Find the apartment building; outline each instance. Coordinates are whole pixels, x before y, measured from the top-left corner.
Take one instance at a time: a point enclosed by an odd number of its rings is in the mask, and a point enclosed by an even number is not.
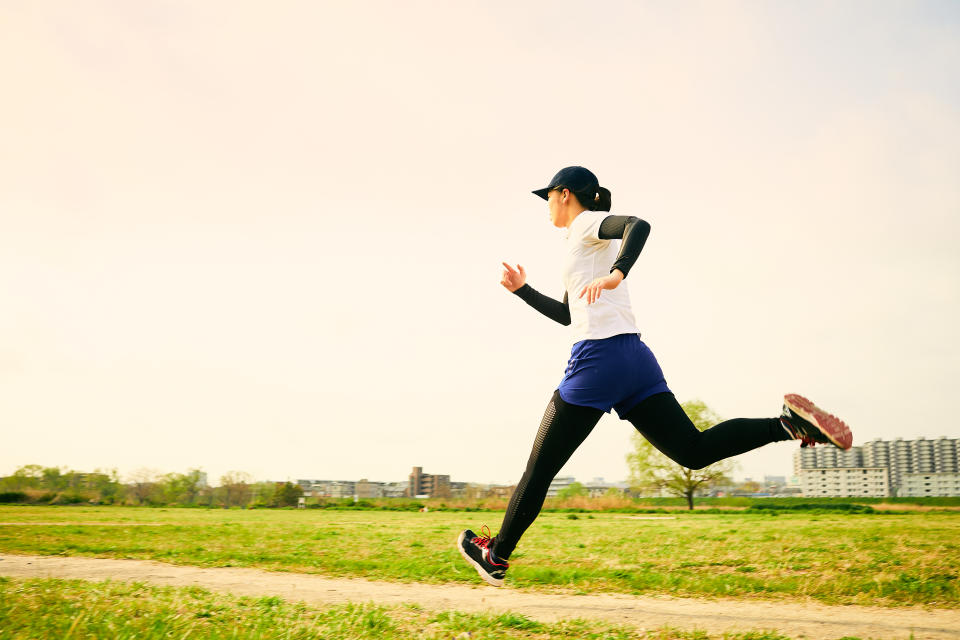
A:
[[[384,484],[383,489],[384,497],[393,498],[399,498],[408,496],[409,483],[406,481],[401,481],[399,482],[389,482]]]
[[[450,475],[435,475],[423,473],[422,467],[414,467],[409,477],[409,497],[423,496],[432,497],[451,497]]]
[[[919,473],[903,474],[898,496],[913,497],[936,496],[960,496],[960,473],[933,473],[929,474]]]
[[[876,439],[845,451],[830,446],[802,448],[794,453],[794,473],[800,480],[804,496],[960,496],[960,440],[942,437],[934,440],[922,438],[907,440],[900,438],[890,441]]]
[[[310,480],[298,479],[296,483],[302,488],[304,497],[349,498],[355,496],[356,486],[357,482],[349,481],[321,480]]]
[[[372,482],[365,478],[358,481],[355,487],[356,495],[358,499],[363,499],[380,498],[385,496],[385,483],[379,482]]]
[[[838,467],[836,468],[804,470],[800,477],[802,492],[803,497],[824,497],[833,496],[856,497],[884,497],[891,496],[888,469],[884,467]]]

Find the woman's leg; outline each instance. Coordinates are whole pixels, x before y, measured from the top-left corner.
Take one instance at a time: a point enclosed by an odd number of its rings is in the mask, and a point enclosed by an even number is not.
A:
[[[573,453],[590,433],[604,412],[598,409],[569,404],[562,400],[558,392],[554,392],[543,417],[525,471],[510,500],[499,532],[495,538],[492,549],[498,559],[508,559],[522,535],[537,517],[541,509],[551,482]]]
[[[679,464],[692,469],[699,469],[723,459],[749,451],[772,442],[791,439],[777,418],[747,419],[742,418],[725,421],[702,432],[694,426],[672,393],[658,393],[644,400],[636,407],[623,416],[649,441],[660,451]]]

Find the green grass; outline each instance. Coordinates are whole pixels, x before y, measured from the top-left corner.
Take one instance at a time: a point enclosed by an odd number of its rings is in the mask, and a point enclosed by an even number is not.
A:
[[[884,515],[731,512],[724,514],[676,514],[668,519],[634,519],[622,514],[581,514],[574,520],[564,513],[543,513],[524,537],[513,558],[508,580],[513,588],[573,592],[661,593],[682,596],[728,596],[779,599],[812,598],[826,603],[892,606],[915,604],[960,608],[960,515],[947,513]],[[74,555],[148,559],[187,565],[248,567],[339,576],[356,576],[381,580],[477,584],[477,574],[462,561],[452,543],[460,529],[488,524],[496,530],[502,513],[415,513],[375,511],[146,509],[111,507],[44,507],[0,506],[0,522],[117,523],[122,526],[0,526],[0,551],[48,555]],[[162,526],[135,526],[155,522]]]
[[[117,640],[189,639],[378,640],[504,640],[513,638],[547,640],[626,640],[636,638],[655,640],[711,640],[705,632],[662,629],[647,632],[607,623],[574,619],[545,624],[515,613],[491,614],[470,614],[458,612],[431,613],[413,605],[391,607],[357,604],[320,608],[271,597],[252,598],[218,595],[196,587],[161,587],[136,584],[45,579],[17,580],[0,577],[0,640],[47,638],[78,640],[86,638],[109,638]],[[729,640],[790,640],[786,635],[763,631],[711,637]]]

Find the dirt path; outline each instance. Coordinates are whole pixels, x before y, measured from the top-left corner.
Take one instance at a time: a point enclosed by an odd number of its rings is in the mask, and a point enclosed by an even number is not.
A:
[[[877,639],[960,639],[960,610],[926,609],[912,607],[888,608],[772,603],[737,600],[714,600],[605,594],[587,595],[553,595],[477,586],[376,582],[360,579],[336,579],[313,575],[234,568],[203,568],[171,565],[150,561],[0,554],[0,575],[28,578],[49,577],[93,580],[137,581],[159,585],[178,586],[192,585],[237,595],[259,596],[270,595],[319,605],[352,602],[372,602],[388,606],[414,602],[429,610],[490,611],[513,611],[537,620],[549,622],[564,618],[601,619],[642,629],[656,629],[665,626],[686,630],[700,629],[716,635],[727,631],[776,630],[795,638],[834,640],[846,636]]]

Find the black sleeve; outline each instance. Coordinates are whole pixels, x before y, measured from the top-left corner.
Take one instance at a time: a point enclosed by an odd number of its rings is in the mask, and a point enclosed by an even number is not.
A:
[[[600,239],[623,239],[619,254],[610,271],[617,268],[623,273],[625,278],[637,259],[648,237],[651,227],[646,221],[632,216],[616,216],[612,215],[605,218],[601,223],[598,233]]]
[[[512,293],[519,297],[532,307],[549,318],[565,326],[571,325],[571,319],[567,294],[566,291],[562,302],[558,301],[540,293],[525,283],[524,285]]]

